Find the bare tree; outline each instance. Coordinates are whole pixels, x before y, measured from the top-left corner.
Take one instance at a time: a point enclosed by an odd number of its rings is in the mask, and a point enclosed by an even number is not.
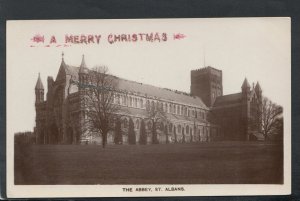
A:
[[[151,104],[147,105],[147,118],[151,120],[152,122],[152,144],[158,144],[159,142],[157,138],[157,127],[156,127],[158,122],[165,122],[167,121],[167,117],[166,114],[163,109],[163,104],[160,104],[160,103],[158,100],[156,104],[153,102]]]
[[[277,123],[279,118],[281,118],[281,115],[283,111],[282,107],[272,102],[272,101],[265,97],[263,97],[261,105],[261,107],[257,110],[256,117],[252,118],[250,124],[253,128],[254,127],[263,135],[265,140],[268,140],[271,135],[276,133],[278,128]]]
[[[85,88],[84,102],[86,115],[84,128],[92,135],[101,135],[102,139],[102,145],[104,149],[107,143],[107,138],[108,132],[114,129],[114,125],[117,118],[117,114],[121,107],[117,104],[114,104],[114,97],[116,93],[116,87],[118,83],[116,78],[108,74],[108,68],[105,66],[98,66],[89,71],[87,78],[87,82]]]
[[[145,123],[143,119],[142,118],[140,129],[140,135],[139,144],[145,145],[146,143],[147,145],[147,137],[145,127]]]

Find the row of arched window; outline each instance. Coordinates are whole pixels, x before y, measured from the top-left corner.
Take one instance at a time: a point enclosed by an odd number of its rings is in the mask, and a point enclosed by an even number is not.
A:
[[[143,104],[143,100],[144,99],[140,98],[129,96],[117,94],[114,97],[114,103],[117,104],[125,106],[133,107],[138,108],[144,108]]]
[[[206,119],[206,112],[203,110],[198,110],[195,108],[188,107],[188,106],[171,103],[165,103],[158,101],[153,101],[147,100],[145,106],[143,98],[136,97],[132,96],[128,96],[120,94],[115,94],[114,99],[114,103],[117,104],[125,106],[133,107],[143,109],[146,107],[146,110],[150,111],[151,110],[160,110],[166,113],[170,113],[173,114],[202,119]]]
[[[206,119],[206,114],[204,111],[196,110],[196,108],[191,108],[187,106],[171,103],[165,103],[157,101],[156,103],[153,101],[147,100],[146,107],[147,110],[161,110],[166,113],[176,114],[179,115],[191,117]]]
[[[168,127],[168,132],[171,133],[176,131],[176,133],[193,134],[193,127],[188,125],[184,126],[183,126],[179,124],[177,126],[170,123]],[[129,122],[127,118],[124,118],[122,124],[123,122],[123,128],[128,128],[129,124]],[[140,127],[140,119],[136,119],[134,126],[135,126],[135,129],[139,129]],[[157,129],[163,130],[164,128],[164,124],[165,123],[161,122],[157,124]],[[146,124],[146,128],[148,129],[152,129],[152,121],[148,121]]]

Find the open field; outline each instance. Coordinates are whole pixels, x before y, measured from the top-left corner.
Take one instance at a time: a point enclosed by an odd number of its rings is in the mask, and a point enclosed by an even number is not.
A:
[[[282,146],[274,144],[258,142],[209,142],[211,143],[191,144],[131,145],[109,145],[104,150],[101,146],[93,145],[41,145],[19,146],[15,146],[15,184],[262,184],[279,184],[283,182],[283,159]]]

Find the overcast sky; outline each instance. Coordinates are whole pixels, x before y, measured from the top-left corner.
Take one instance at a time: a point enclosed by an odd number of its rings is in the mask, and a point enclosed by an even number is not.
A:
[[[290,110],[291,55],[290,50],[290,23],[289,18],[231,18],[223,19],[218,19],[127,20],[43,21],[19,21],[9,22],[7,28],[7,108],[8,132],[13,133],[18,131],[33,130],[35,123],[35,110],[34,106],[35,98],[34,88],[40,71],[46,94],[47,90],[47,75],[56,78],[61,62],[61,53],[64,52],[65,62],[70,65],[80,66],[82,55],[84,53],[87,66],[91,68],[96,65],[105,65],[109,67],[111,74],[127,79],[166,88],[190,92],[190,71],[209,65],[223,71],[223,85],[224,95],[240,92],[243,80],[246,76],[250,84],[259,81],[264,94],[278,104],[283,105],[286,111]],[[162,32],[167,34],[167,41],[145,42],[147,41],[108,43],[107,38],[109,34],[122,34],[157,33],[161,36]],[[101,35],[100,44],[72,44],[68,47],[56,46],[65,43],[65,34],[82,35]],[[36,43],[31,40],[36,33],[44,36],[44,43]],[[43,47],[49,43],[52,34],[56,37],[56,45],[51,44],[50,47]],[[174,40],[173,34],[182,33],[186,38]]]

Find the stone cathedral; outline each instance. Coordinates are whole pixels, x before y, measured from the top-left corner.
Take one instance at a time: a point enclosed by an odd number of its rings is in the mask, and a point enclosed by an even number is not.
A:
[[[141,121],[145,122],[148,141],[151,142],[151,134],[152,122],[147,120],[147,105],[160,105],[168,120],[167,122],[162,122],[162,128],[167,127],[168,136],[169,142],[183,142],[206,142],[224,140],[248,140],[257,134],[260,128],[254,128],[249,125],[250,120],[256,119],[258,110],[260,112],[262,97],[262,91],[258,82],[251,87],[246,78],[242,84],[240,92],[235,94],[223,95],[222,75],[222,71],[209,66],[191,71],[191,80],[190,93],[167,89],[123,79],[118,78],[118,90],[112,103],[120,105],[122,115],[121,124],[123,143],[126,144],[128,140],[128,125],[129,119],[133,119],[136,138],[136,141],[139,141]],[[86,65],[84,56],[82,56],[82,63],[78,66],[71,66],[65,63],[63,56],[56,79],[48,75],[47,82],[47,91],[45,97],[45,91],[43,83],[39,75],[36,83],[35,90],[36,125],[34,131],[36,135],[37,143],[44,144],[68,144],[91,143],[99,143],[103,140],[95,135],[90,135],[82,129],[84,126],[82,122],[85,113],[84,109],[80,107],[83,93],[79,93],[79,86],[72,84],[72,81],[81,82],[83,77],[87,75],[90,70]],[[160,126],[157,126],[157,132],[159,143],[165,143],[166,136]],[[114,132],[112,129],[108,136],[108,143],[113,143]]]

